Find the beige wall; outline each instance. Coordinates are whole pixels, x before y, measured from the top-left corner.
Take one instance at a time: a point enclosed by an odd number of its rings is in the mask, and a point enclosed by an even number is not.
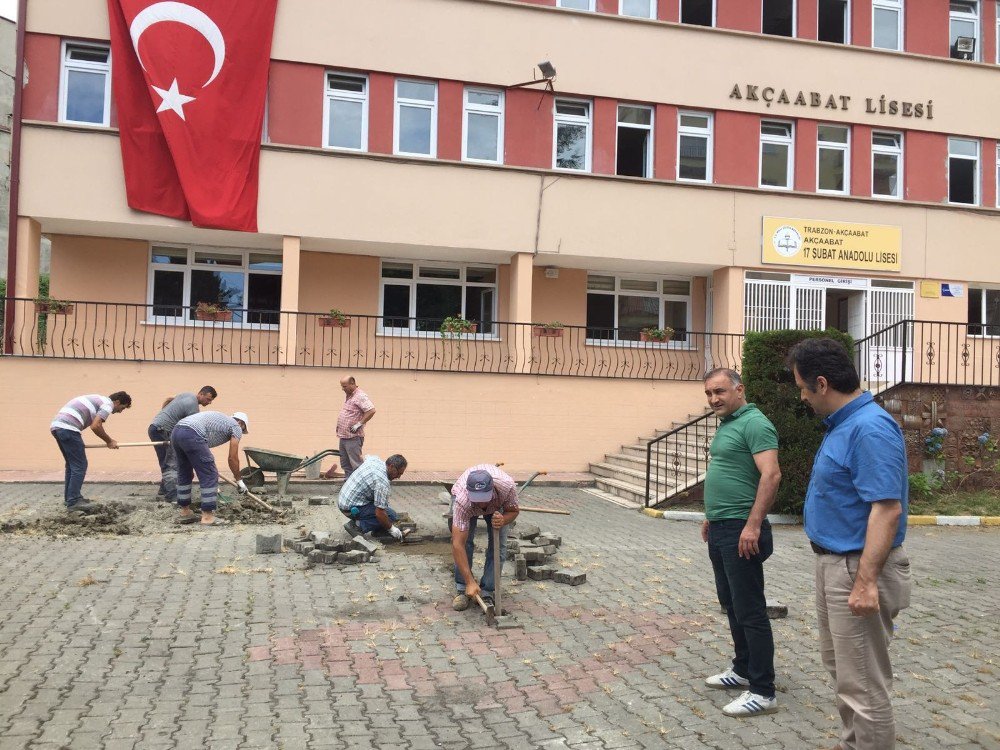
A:
[[[586,325],[586,295],[587,271],[578,269],[559,269],[559,277],[555,279],[545,278],[545,269],[537,266],[534,270],[533,289],[533,320],[540,323],[560,322],[566,325]]]
[[[605,453],[703,407],[699,383],[658,383],[590,378],[472,375],[351,370],[379,409],[370,427],[365,449],[384,456],[395,451],[407,456],[413,469],[459,471],[478,461],[503,461],[510,470],[581,471]],[[15,428],[0,432],[0,468],[34,470],[61,466],[61,457],[47,430],[49,422],[64,402],[83,393],[125,390],[134,398],[133,408],[108,420],[108,432],[117,440],[145,440],[146,428],[166,395],[211,384],[221,393],[214,406],[221,411],[246,410],[253,424],[244,444],[306,455],[336,445],[333,427],[343,398],[337,379],[349,371],[323,369],[67,361],[45,361],[8,358],[0,361],[0,381],[19,385],[0,389],[0,408]],[[94,471],[156,469],[152,450],[122,449],[117,452],[96,449],[88,455]]]
[[[146,304],[149,267],[149,245],[145,242],[103,237],[79,237],[52,235],[50,296],[57,299]]]

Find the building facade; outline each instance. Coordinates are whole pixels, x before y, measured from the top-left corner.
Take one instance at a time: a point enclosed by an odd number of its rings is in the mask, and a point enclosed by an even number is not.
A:
[[[103,0],[28,2],[23,55],[31,74],[22,92],[19,201],[13,295],[23,300],[6,340],[9,373],[46,383],[52,368],[125,378],[168,390],[175,379],[236,378],[250,403],[266,411],[277,390],[315,389],[323,402],[290,429],[273,412],[273,447],[320,448],[336,405],[334,374],[351,369],[382,385],[401,418],[385,428],[399,448],[442,439],[433,419],[453,434],[425,468],[459,468],[479,450],[520,465],[575,470],[613,446],[700,409],[699,376],[712,364],[738,365],[740,336],[748,330],[836,327],[861,340],[912,319],[940,321],[962,336],[963,349],[988,369],[1000,327],[1000,275],[993,259],[1000,209],[997,142],[1000,102],[989,94],[1000,79],[997,2],[891,0],[302,0],[278,2],[262,147],[257,234],[210,230],[130,210],[126,205],[110,72],[108,16]],[[905,329],[859,351],[861,367],[910,373],[929,343]],[[76,302],[72,319],[52,311],[32,312],[41,237],[51,240],[51,297]],[[197,320],[198,302],[221,302],[234,313],[226,322]],[[528,440],[540,409],[554,433]],[[333,308],[352,319],[348,329],[321,316]],[[63,394],[21,409],[51,410]],[[448,317],[472,321],[476,329],[446,327]],[[581,415],[580,398],[596,406]]]

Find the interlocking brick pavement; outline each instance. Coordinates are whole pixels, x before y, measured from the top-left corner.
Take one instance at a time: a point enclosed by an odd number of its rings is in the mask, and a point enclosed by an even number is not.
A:
[[[529,503],[572,511],[570,517],[530,515],[531,522],[563,536],[559,565],[588,572],[583,587],[505,579],[505,602],[524,629],[491,631],[477,611],[453,612],[450,562],[439,555],[385,550],[374,563],[350,568],[308,567],[300,555],[254,555],[254,534],[280,528],[243,527],[80,539],[4,535],[0,572],[0,748],[406,748],[815,748],[832,746],[838,727],[830,684],[818,656],[812,605],[812,557],[800,528],[775,528],[775,554],[766,566],[769,596],[789,605],[789,618],[774,622],[780,712],[753,720],[729,719],[719,712],[728,695],[705,687],[702,678],[726,666],[730,653],[726,620],[715,601],[711,570],[695,524],[651,519],[570,488],[532,488]],[[900,748],[999,748],[1000,608],[997,601],[1000,529],[911,528],[907,541],[915,577],[913,606],[901,616],[893,649]],[[394,492],[394,508],[410,512],[424,530],[443,526],[436,488],[406,486]],[[58,486],[0,484],[0,519],[29,504],[58,513]],[[310,527],[337,530],[344,519],[331,507],[305,509]],[[92,496],[141,503],[120,485],[87,486]]]

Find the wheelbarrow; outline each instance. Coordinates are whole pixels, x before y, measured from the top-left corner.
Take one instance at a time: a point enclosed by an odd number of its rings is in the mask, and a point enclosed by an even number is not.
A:
[[[315,463],[330,455],[339,456],[339,449],[327,449],[309,458],[282,452],[246,447],[244,451],[249,466],[241,471],[241,476],[248,487],[261,487],[264,483],[263,471],[275,472],[277,479],[279,497],[284,497],[287,493],[289,480],[292,473]],[[256,463],[256,468],[251,462]]]

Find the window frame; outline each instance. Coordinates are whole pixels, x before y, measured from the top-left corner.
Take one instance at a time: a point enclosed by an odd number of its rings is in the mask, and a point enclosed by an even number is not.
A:
[[[462,146],[462,160],[467,162],[487,164],[503,164],[505,152],[504,144],[505,118],[505,98],[503,90],[474,86],[465,86],[463,91]],[[497,156],[496,160],[481,159],[468,156],[469,117],[470,113],[493,115],[497,116]],[[469,92],[475,92],[499,96],[499,103],[496,108],[478,104],[469,104]]]
[[[556,0],[556,7],[569,10],[575,10],[579,12],[595,12],[595,0],[587,0],[589,7],[585,9],[571,7],[561,4],[568,0]]]
[[[839,43],[845,46],[852,45],[852,5],[851,0],[837,0],[844,3],[844,41]],[[819,3],[822,0],[817,0],[817,40],[819,35]],[[836,42],[823,42],[831,44],[839,44]],[[874,20],[874,6],[872,12]]]
[[[817,126],[816,173],[816,192],[821,194],[834,195],[851,195],[851,187],[852,128],[847,124],[819,122]],[[834,151],[841,151],[844,155],[844,186],[842,190],[820,189],[820,154],[823,149]],[[819,130],[824,127],[838,128],[846,131],[846,143],[820,140]]]
[[[902,200],[905,194],[904,173],[905,134],[901,131],[881,130],[873,129],[872,134],[870,166],[871,179],[870,184],[870,195],[874,198],[882,200]],[[874,189],[874,183],[875,177],[874,162],[876,154],[893,155],[897,157],[897,195],[875,194]],[[874,144],[875,135],[885,135],[898,136],[899,140],[898,148]]]
[[[559,97],[553,100],[553,130],[552,169],[569,173],[592,173],[593,125],[593,102],[586,99]],[[586,125],[585,167],[581,169],[576,169],[558,166],[558,133],[560,124],[571,125]],[[571,104],[586,105],[588,113],[586,119],[576,115],[559,114],[558,109],[559,102]]]
[[[979,62],[982,58],[982,44],[983,40],[982,27],[982,9],[981,0],[958,0],[962,2],[969,2],[974,4],[976,9],[974,14],[954,11],[951,7],[951,0],[948,0],[949,6],[949,21],[948,25],[949,47],[949,59],[961,60],[951,56],[951,45],[950,41],[951,33],[951,23],[956,19],[974,22],[974,28],[975,50],[972,59],[965,62]]]
[[[982,146],[980,140],[976,138],[948,137],[947,200],[948,205],[965,206],[979,206],[981,199],[981,170]],[[975,167],[973,178],[973,202],[969,203],[951,201],[951,159],[974,161]],[[975,157],[952,153],[952,141],[964,141],[976,144],[976,153]]]
[[[186,326],[214,325],[212,321],[200,321],[180,316],[159,316],[154,314],[154,300],[155,272],[159,270],[183,273],[182,307],[187,313],[198,303],[191,300],[191,273],[195,270],[222,270],[230,272],[242,271],[244,278],[244,297],[241,307],[232,309],[246,311],[246,296],[249,292],[249,277],[251,273],[257,275],[283,276],[283,271],[263,270],[250,270],[249,265],[250,254],[274,255],[278,260],[283,259],[283,252],[262,248],[235,248],[218,246],[190,245],[167,242],[150,242],[148,248],[148,274],[146,296],[146,324]],[[240,257],[241,264],[238,270],[234,265],[221,267],[197,262],[193,259],[198,252],[212,252]],[[156,248],[186,252],[186,261],[185,265],[156,263],[154,257]],[[257,330],[278,330],[281,323],[252,323],[245,321],[226,323],[227,327]]]
[[[905,51],[905,5],[904,0],[872,0],[872,26],[871,30],[872,38],[872,48],[888,51]],[[880,10],[878,9],[891,11],[896,13],[897,23],[897,31],[898,47],[894,48],[878,47],[875,45],[876,33],[876,10]]]
[[[61,43],[60,74],[57,121],[63,123],[93,127],[110,127],[111,93],[111,77],[112,55],[110,45],[92,42],[64,39]],[[71,120],[66,116],[69,94],[69,73],[71,69],[86,72],[100,72],[105,74],[104,89],[104,102],[102,122],[98,123],[86,121]],[[107,51],[107,63],[96,63],[85,61],[72,61],[68,59],[69,51],[75,48],[82,48]]]
[[[646,0],[650,11],[650,15],[644,16],[636,16],[624,13],[624,7],[627,0],[619,0],[618,11],[618,15],[625,17],[632,18],[650,19],[653,20],[657,19],[658,11],[658,4],[657,0]]]
[[[714,113],[694,110],[678,110],[677,123],[677,161],[675,173],[677,181],[698,184],[712,184],[714,180]],[[681,177],[680,173],[681,165],[681,136],[698,137],[705,137],[707,141],[706,152],[706,178],[703,180]],[[685,115],[689,116],[708,117],[707,137],[703,130],[681,125],[681,118]]]
[[[710,27],[701,26],[703,28],[717,28],[717,10],[718,0],[708,0],[711,2],[712,18],[712,22]],[[684,25],[683,16],[683,8],[685,0],[680,0],[678,8],[678,23]],[[689,26],[694,26],[697,24],[685,24]]]
[[[478,331],[474,334],[461,334],[449,335],[448,338],[473,336],[478,340],[500,340],[499,323],[497,316],[499,305],[500,267],[493,263],[443,261],[424,259],[402,258],[381,258],[379,268],[379,292],[376,331],[376,335],[435,338],[443,338],[439,330],[423,331],[417,330],[416,325],[417,286],[421,283],[429,283],[442,286],[461,286],[462,290],[461,303],[463,316],[467,316],[467,290],[469,286],[493,289],[493,311],[492,323],[494,331],[488,334]],[[384,324],[385,318],[390,317],[384,313],[385,284],[410,287],[407,328],[388,326]],[[414,268],[412,278],[386,278],[382,275],[385,263],[398,263],[409,264]],[[422,265],[460,270],[460,279],[447,279],[420,276],[419,270]],[[495,280],[492,284],[467,281],[468,268],[488,268],[496,270]]]
[[[789,191],[794,190],[795,162],[795,122],[793,121],[761,118],[759,127],[758,168],[758,187],[761,189],[781,191]],[[763,184],[764,143],[788,145],[788,158],[786,166],[786,179],[788,184],[784,186],[772,186]],[[764,135],[763,128],[766,123],[785,125],[790,127],[790,134],[787,140],[783,137]]]
[[[393,151],[394,155],[412,158],[433,159],[437,158],[438,140],[438,123],[440,95],[438,81],[409,78],[396,78],[394,85]],[[399,146],[401,115],[402,106],[425,109],[431,111],[430,126],[430,153],[407,152],[401,151]],[[434,97],[433,101],[413,99],[399,96],[399,87],[400,83],[413,83],[434,86]]]
[[[1000,339],[1000,325],[988,324],[986,321],[987,299],[987,293],[1000,294],[1000,288],[995,287],[977,286],[968,285],[966,290],[970,303],[973,291],[977,291],[981,293],[980,305],[980,323],[972,323],[968,315],[968,306],[967,306],[966,335],[971,338],[994,339]],[[995,334],[986,332],[988,328],[997,328],[999,332]],[[972,333],[971,329],[978,326],[982,331],[979,333]]]
[[[654,166],[655,107],[650,105],[638,104],[627,102],[618,102],[616,108],[615,149],[615,170],[616,176],[625,176],[617,174],[618,168],[618,133],[621,128],[646,131],[648,133],[647,150],[644,168],[645,175],[639,179],[652,179]],[[633,123],[623,123],[620,118],[622,107],[646,110],[650,115],[650,122],[649,126]]]
[[[368,149],[370,82],[367,74],[331,69],[325,71],[324,105],[323,120],[323,148],[338,151],[346,151],[358,153],[366,153]],[[336,100],[352,102],[360,102],[362,106],[361,129],[361,147],[356,149],[349,147],[331,145],[329,141],[330,137],[329,127],[332,102]],[[355,79],[364,83],[364,93],[359,96],[348,92],[331,90],[330,85],[330,79],[335,76]]]
[[[619,274],[611,272],[588,271],[585,289],[585,295],[596,294],[614,297],[613,309],[615,337],[611,339],[593,338],[589,337],[589,329],[597,326],[591,326],[585,321],[585,344],[589,345],[662,348],[685,349],[695,349],[691,339],[691,329],[693,298],[692,277],[645,274]],[[645,342],[637,340],[619,338],[618,299],[621,295],[633,297],[646,297],[659,299],[658,310],[659,321],[657,327],[664,327],[664,302],[677,301],[686,303],[685,339],[681,340],[673,340],[665,342]],[[589,279],[590,275],[599,276],[609,276],[615,279],[615,288],[611,291],[589,289]],[[656,281],[658,292],[621,289],[622,281]],[[667,294],[662,291],[664,281],[680,281],[688,283],[688,295]]]
[[[763,30],[764,26],[764,2],[761,3],[760,30],[761,34],[765,34],[767,36],[778,36],[786,38],[797,38],[798,32],[798,0],[790,0],[792,4],[792,25],[791,34],[787,37],[783,35],[766,34]]]

